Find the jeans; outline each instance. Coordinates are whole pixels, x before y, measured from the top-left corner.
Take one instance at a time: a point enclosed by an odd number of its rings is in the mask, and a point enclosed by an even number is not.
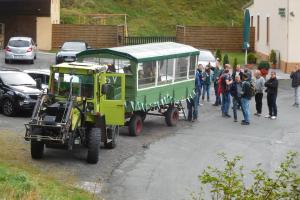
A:
[[[235,98],[234,96],[233,101],[233,108],[232,106],[233,111],[234,119],[237,120],[237,110],[239,105],[241,105],[241,99],[239,98]],[[243,112],[243,109],[242,110]]]
[[[250,100],[246,98],[242,98],[241,100],[242,108],[244,119],[244,121],[250,123]]]
[[[300,103],[300,86],[298,86],[294,88],[295,90],[295,104],[299,105]]]
[[[221,99],[219,94],[218,93],[218,84],[216,81],[214,84],[214,89],[216,98],[215,103],[217,105],[221,105]]]
[[[205,94],[207,94],[207,100],[209,100],[210,96],[210,85],[204,84],[203,87],[202,100],[206,99],[205,98]]]
[[[202,85],[200,88],[196,88],[195,92],[197,97],[197,100],[196,98],[197,101],[196,102],[199,106],[201,94],[202,89]]]
[[[258,93],[255,95],[256,109],[257,113],[260,114],[262,113],[262,105],[263,93]]]
[[[222,93],[222,105],[221,107],[223,116],[224,115],[228,115],[228,113],[231,101],[230,97],[230,93],[228,92],[224,93]]]
[[[187,104],[188,114],[188,120],[190,121],[194,120],[198,118],[198,113],[199,105],[195,102],[199,101],[198,98],[197,91],[196,94],[194,98],[190,98],[186,100]]]
[[[267,102],[269,110],[269,115],[272,116],[277,116],[277,107],[276,103],[277,95],[275,94],[267,94]]]

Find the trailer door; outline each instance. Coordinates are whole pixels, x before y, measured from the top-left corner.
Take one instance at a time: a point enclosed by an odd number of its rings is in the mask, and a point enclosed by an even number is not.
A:
[[[125,74],[108,73],[104,73],[100,75],[100,96],[101,94],[100,103],[100,112],[105,115],[106,124],[109,125],[124,125],[125,121]],[[107,90],[104,94],[102,90]]]

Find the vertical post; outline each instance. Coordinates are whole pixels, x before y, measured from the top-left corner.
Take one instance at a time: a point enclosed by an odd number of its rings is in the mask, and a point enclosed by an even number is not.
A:
[[[158,79],[159,73],[158,75],[159,71],[158,68],[159,70],[159,61],[156,61],[156,72],[155,81],[155,85],[156,87],[158,83]]]
[[[245,53],[245,65],[249,64],[247,62],[247,52],[248,54],[247,49],[249,48],[246,48]]]

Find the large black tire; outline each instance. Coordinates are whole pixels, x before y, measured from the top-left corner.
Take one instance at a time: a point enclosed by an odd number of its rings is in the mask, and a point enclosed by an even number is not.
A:
[[[16,115],[17,111],[17,108],[15,106],[13,101],[8,98],[7,98],[3,101],[2,110],[4,115],[9,116],[11,117]]]
[[[119,126],[113,126],[113,127],[108,129],[107,132],[107,139],[112,140],[109,142],[105,141],[104,144],[105,148],[110,149],[112,149],[116,147],[117,146],[117,142],[119,133]]]
[[[140,135],[142,131],[143,123],[142,117],[138,114],[134,114],[131,118],[129,122],[129,134],[132,136],[138,136]]]
[[[99,128],[92,128],[89,133],[88,138],[88,149],[87,158],[87,162],[91,164],[96,164],[98,162],[99,158],[100,143],[101,139],[101,129]]]
[[[31,157],[34,159],[41,159],[43,157],[44,151],[44,144],[43,142],[31,140]],[[39,129],[35,129],[32,131],[32,135],[39,135],[41,134],[41,130]]]
[[[11,62],[7,59],[5,59],[5,64],[9,64]]]
[[[179,112],[177,108],[175,107],[169,107],[165,114],[165,120],[167,125],[170,126],[176,126],[177,123],[179,119]]]
[[[31,157],[34,159],[41,159],[43,157],[44,151],[44,143],[37,141],[31,141]]]

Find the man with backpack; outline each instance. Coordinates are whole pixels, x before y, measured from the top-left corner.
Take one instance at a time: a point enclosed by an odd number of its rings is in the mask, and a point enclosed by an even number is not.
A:
[[[231,76],[229,72],[230,65],[228,64],[227,63],[224,67],[224,71],[219,80],[219,91],[222,95],[222,104],[221,108],[222,112],[222,117],[228,118],[232,117],[228,114],[231,101],[230,94],[230,87],[233,82],[231,78]]]
[[[244,73],[243,75],[242,90],[242,95],[241,102],[242,110],[244,118],[241,123],[243,125],[249,125],[250,123],[250,102],[251,98],[253,95],[253,89],[249,80],[248,74]]]
[[[293,106],[298,108],[300,103],[300,69],[298,65],[297,64],[294,70],[291,74],[290,77],[292,80],[292,87],[294,88],[295,94],[295,104],[294,102]]]

